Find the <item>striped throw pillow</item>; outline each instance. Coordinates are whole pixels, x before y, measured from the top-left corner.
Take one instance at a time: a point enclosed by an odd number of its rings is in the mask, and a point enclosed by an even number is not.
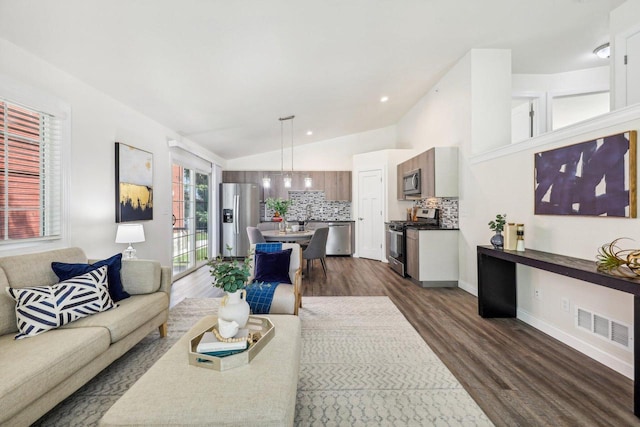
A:
[[[20,339],[34,336],[84,317],[116,307],[108,292],[107,265],[83,274],[51,286],[19,288],[6,288],[8,293],[16,302],[16,308],[17,326],[20,333],[14,339]]]

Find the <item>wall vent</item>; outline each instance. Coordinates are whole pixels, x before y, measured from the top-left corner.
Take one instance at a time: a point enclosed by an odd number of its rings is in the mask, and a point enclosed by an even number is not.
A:
[[[575,317],[576,327],[582,328],[599,337],[623,347],[631,351],[633,338],[631,335],[631,330],[630,326],[615,320],[610,319],[600,314],[597,314],[583,308],[576,307]]]
[[[577,326],[592,331],[592,313],[580,308],[577,308]]]

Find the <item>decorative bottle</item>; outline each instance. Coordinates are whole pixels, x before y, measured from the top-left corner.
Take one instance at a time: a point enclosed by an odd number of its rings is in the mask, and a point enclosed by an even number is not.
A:
[[[524,234],[524,224],[517,224],[516,229],[517,236],[516,251],[525,251]]]
[[[516,224],[514,223],[506,223],[504,231],[505,236],[504,239],[504,250],[516,250],[517,241],[517,237]]]

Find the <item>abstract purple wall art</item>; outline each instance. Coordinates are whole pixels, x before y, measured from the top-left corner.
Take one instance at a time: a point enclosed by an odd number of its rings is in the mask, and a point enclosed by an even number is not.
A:
[[[535,154],[534,177],[535,187],[534,214],[553,215],[603,216],[636,218],[636,130],[622,133]]]

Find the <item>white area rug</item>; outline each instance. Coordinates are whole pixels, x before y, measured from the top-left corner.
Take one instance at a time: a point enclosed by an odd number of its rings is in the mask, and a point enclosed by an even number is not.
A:
[[[296,409],[296,424],[302,426],[362,426],[366,425],[421,426],[487,426],[492,424],[486,416],[447,368],[438,358],[390,300],[386,297],[305,297],[301,311],[303,348]]]
[[[394,305],[387,297],[304,297],[301,313],[303,349],[297,399],[295,424],[301,426],[489,426],[490,421]],[[159,340],[157,332],[151,334],[92,380],[38,421],[36,426],[95,426],[103,415],[127,389],[201,317],[215,313],[219,299],[188,299],[171,309],[169,319],[169,336]]]

